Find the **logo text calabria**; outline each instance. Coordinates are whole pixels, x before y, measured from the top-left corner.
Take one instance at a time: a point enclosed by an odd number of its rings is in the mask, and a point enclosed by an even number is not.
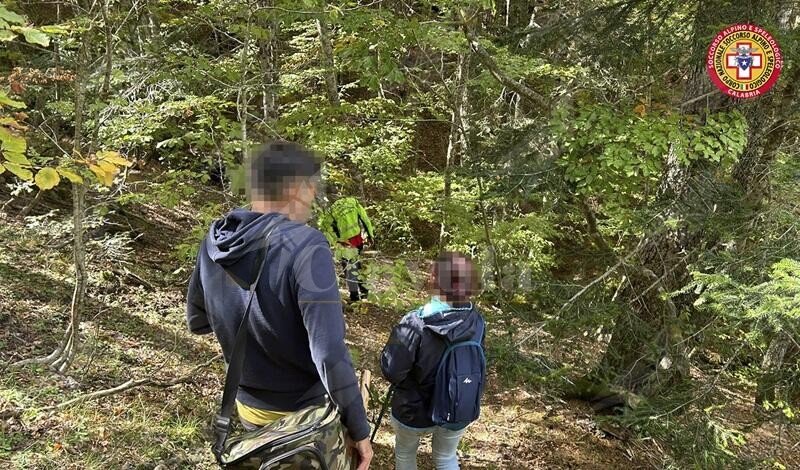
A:
[[[760,96],[770,89],[776,82],[783,66],[783,58],[778,44],[769,32],[758,26],[750,24],[736,24],[726,28],[715,36],[708,50],[706,67],[712,82],[724,93],[734,98],[752,98]]]

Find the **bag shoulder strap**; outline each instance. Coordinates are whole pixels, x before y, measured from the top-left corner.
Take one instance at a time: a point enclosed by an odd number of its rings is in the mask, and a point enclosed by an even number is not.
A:
[[[248,333],[248,326],[249,316],[253,300],[256,296],[255,293],[264,269],[268,250],[270,237],[276,228],[287,219],[283,218],[269,225],[265,230],[266,234],[264,238],[263,248],[259,250],[256,256],[255,265],[257,269],[255,279],[249,287],[249,295],[244,312],[238,328],[226,375],[221,405],[219,413],[214,416],[214,420],[212,424],[215,440],[212,450],[217,460],[221,464],[221,457],[230,428],[230,419],[232,415],[236,396],[241,379]]]

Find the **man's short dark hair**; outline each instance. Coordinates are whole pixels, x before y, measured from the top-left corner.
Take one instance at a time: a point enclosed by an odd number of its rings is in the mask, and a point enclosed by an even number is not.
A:
[[[290,185],[300,182],[306,182],[319,175],[321,167],[321,160],[315,153],[296,143],[284,141],[275,141],[254,149],[249,159],[248,167],[248,186],[250,199],[272,200],[279,199]]]

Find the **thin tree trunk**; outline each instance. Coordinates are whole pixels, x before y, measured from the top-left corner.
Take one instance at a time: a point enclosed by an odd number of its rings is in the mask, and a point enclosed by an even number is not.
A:
[[[277,45],[279,29],[278,23],[270,10],[270,15],[264,26],[267,31],[268,37],[259,40],[260,64],[263,79],[262,86],[262,115],[264,120],[268,121],[277,116],[277,72],[278,68]],[[262,8],[267,8],[272,6],[273,0],[261,0]]]
[[[41,199],[43,195],[43,190],[38,190],[34,198],[20,211],[19,216],[20,218],[24,218],[29,215],[32,210],[38,203]]]
[[[72,364],[80,342],[79,329],[82,318],[82,312],[85,301],[85,293],[87,276],[86,270],[83,221],[85,208],[85,185],[77,183],[72,183],[73,210],[73,248],[75,272],[75,285],[72,298],[70,313],[70,323],[66,332],[64,345],[62,351],[52,363],[51,368],[61,373],[65,373]]]
[[[552,109],[552,104],[550,100],[524,83],[506,75],[500,68],[492,56],[485,49],[480,43],[476,34],[468,24],[464,22],[463,18],[458,19],[464,23],[462,29],[471,49],[475,54],[476,58],[487,68],[489,72],[498,82],[518,95],[544,112],[548,112]]]
[[[84,220],[86,205],[85,201],[86,189],[83,184],[72,183],[73,211],[73,253],[75,272],[75,284],[70,311],[70,323],[65,334],[62,351],[52,363],[51,368],[63,374],[69,369],[76,355],[80,342],[80,326],[84,304],[87,278],[86,257],[84,238],[85,233]],[[85,70],[89,63],[88,51],[89,31],[86,31],[84,39],[82,62],[78,64],[81,70],[76,87],[75,110],[75,128],[73,154],[78,156],[84,154],[83,143],[83,127],[85,100],[86,74]],[[108,0],[100,7],[104,25],[105,55],[103,80],[98,98],[101,103],[107,98],[110,88],[110,83],[113,66],[113,44],[112,27],[108,13]],[[96,150],[100,127],[100,107],[94,113],[95,125],[85,155],[92,155]]]
[[[762,360],[761,366],[762,376],[758,382],[755,402],[756,406],[764,406],[765,402],[774,402],[776,398],[776,390],[780,377],[780,372],[783,367],[787,353],[792,345],[792,340],[789,333],[780,330],[771,340]]]
[[[439,251],[443,250],[448,240],[448,218],[450,210],[452,186],[452,165],[456,158],[463,155],[465,147],[464,112],[467,99],[466,88],[469,58],[466,52],[458,55],[458,64],[456,74],[456,82],[453,91],[453,101],[451,115],[451,126],[446,156],[445,167],[443,172],[444,186],[444,194],[442,210],[442,219],[440,228]]]
[[[247,115],[249,100],[247,86],[248,51],[250,44],[250,24],[252,15],[248,14],[247,26],[244,35],[243,43],[240,55],[240,72],[241,76],[238,97],[238,116],[241,132],[241,142],[242,162],[246,158],[249,147],[248,138]]]
[[[491,229],[491,224],[485,204],[485,195],[483,185],[482,177],[478,175],[477,182],[479,193],[478,195],[479,209],[481,213],[482,223],[484,230],[484,235],[486,239],[486,243],[490,250],[491,261],[494,281],[498,292],[502,295],[503,291],[502,274],[502,263],[500,259],[500,254],[493,240]]]
[[[328,26],[324,18],[317,18],[317,27],[319,36],[321,55],[321,61],[325,71],[326,90],[328,99],[331,105],[335,106],[339,106],[340,102],[338,94],[338,86],[335,67],[332,42]]]
[[[73,255],[75,271],[75,283],[70,308],[70,320],[60,344],[52,353],[45,357],[20,361],[14,364],[18,366],[33,363],[41,363],[60,373],[65,373],[72,364],[79,345],[80,326],[85,298],[87,277],[84,239],[85,185],[72,182],[73,214]],[[91,28],[84,32],[79,53],[75,80],[73,153],[76,158],[85,157],[83,148],[86,83],[88,75],[90,37],[92,32]],[[100,95],[101,99],[107,94],[110,83],[112,49],[110,40],[111,26],[108,20],[108,0],[101,7],[105,24],[106,44],[106,67],[104,80]],[[92,152],[96,143],[90,142],[88,153]],[[93,142],[97,138],[98,130],[94,130],[92,138]],[[96,124],[99,128],[99,110],[95,117]]]

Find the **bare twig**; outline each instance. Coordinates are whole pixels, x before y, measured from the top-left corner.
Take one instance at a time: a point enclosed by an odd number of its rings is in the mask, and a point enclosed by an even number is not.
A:
[[[43,408],[43,410],[60,409],[76,404],[92,400],[117,394],[133,388],[144,386],[160,388],[165,388],[184,383],[190,382],[197,376],[197,372],[202,369],[207,367],[214,362],[220,359],[223,355],[219,354],[204,363],[199,365],[194,368],[186,375],[170,380],[158,380],[153,378],[131,379],[117,386],[107,389],[100,390],[83,395],[77,397],[59,404]]]
[[[643,245],[644,239],[642,239],[633,251],[621,259],[604,273],[585,286],[577,293],[570,298],[558,311],[563,311],[594,286],[607,278],[617,270],[621,266],[627,263],[629,259],[633,257],[640,249]]]

